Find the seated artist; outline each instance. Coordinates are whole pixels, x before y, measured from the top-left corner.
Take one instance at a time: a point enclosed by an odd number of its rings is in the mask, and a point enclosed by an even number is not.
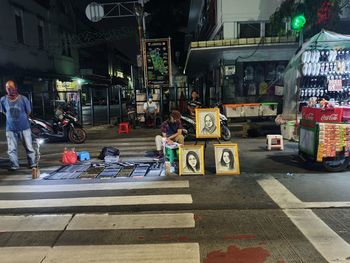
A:
[[[159,159],[163,158],[163,143],[171,144],[174,142],[176,142],[180,144],[184,144],[184,138],[182,134],[181,114],[177,111],[172,111],[168,119],[162,123],[161,127],[161,131],[162,135],[163,136],[157,135],[155,139],[156,144],[156,148],[158,152],[158,154],[157,158]]]
[[[158,112],[158,108],[156,103],[153,100],[153,98],[151,94],[148,98],[148,101],[144,103],[144,107],[143,107],[145,115],[145,123],[146,127],[151,125],[155,126],[155,119]]]

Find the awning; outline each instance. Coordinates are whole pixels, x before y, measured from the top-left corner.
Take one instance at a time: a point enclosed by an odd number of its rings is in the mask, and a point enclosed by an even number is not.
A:
[[[298,43],[294,42],[287,43],[249,44],[243,45],[245,44],[207,47],[192,47],[189,49],[185,66],[185,74],[190,75],[194,75],[200,73],[205,73],[210,66],[218,64],[220,60],[237,60],[240,62],[274,61],[289,61],[294,54],[298,47]]]

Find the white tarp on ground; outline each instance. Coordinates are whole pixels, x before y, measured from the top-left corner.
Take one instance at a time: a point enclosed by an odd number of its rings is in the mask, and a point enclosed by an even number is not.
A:
[[[297,111],[297,81],[301,74],[301,56],[305,50],[313,50],[350,48],[350,35],[344,35],[329,31],[323,30],[321,32],[315,35],[303,44],[301,48],[297,52],[295,56],[291,59],[286,69],[284,77],[284,93],[283,116],[286,119],[295,119]]]

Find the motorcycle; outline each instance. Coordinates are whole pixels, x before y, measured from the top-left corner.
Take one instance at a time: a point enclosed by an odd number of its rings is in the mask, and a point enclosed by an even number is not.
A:
[[[76,144],[80,144],[84,143],[87,138],[87,133],[78,122],[77,118],[66,112],[62,112],[60,115],[60,118],[54,118],[52,123],[33,117],[29,118],[31,125],[31,129],[33,138],[42,138],[50,140],[51,139],[64,139],[65,141],[69,140],[71,142]]]
[[[196,123],[194,119],[188,116],[181,115],[181,119],[183,127],[183,134],[185,138],[189,136],[190,135],[195,135],[196,133]],[[231,132],[229,128],[228,127],[228,120],[226,116],[224,114],[220,113],[220,117],[221,135],[221,139],[223,139],[225,141],[230,141],[231,139]],[[215,106],[220,108],[220,105]]]

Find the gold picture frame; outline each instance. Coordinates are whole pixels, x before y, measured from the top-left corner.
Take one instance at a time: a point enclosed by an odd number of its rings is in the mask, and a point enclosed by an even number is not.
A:
[[[204,157],[204,149],[203,145],[180,145],[179,148],[179,175],[204,175],[205,168]]]
[[[196,121],[196,138],[219,138],[221,137],[220,116],[220,110],[217,108],[203,108],[197,109],[196,107],[195,111]]]
[[[240,167],[238,151],[238,145],[236,144],[214,144],[216,174],[219,175],[231,175],[240,174]]]

